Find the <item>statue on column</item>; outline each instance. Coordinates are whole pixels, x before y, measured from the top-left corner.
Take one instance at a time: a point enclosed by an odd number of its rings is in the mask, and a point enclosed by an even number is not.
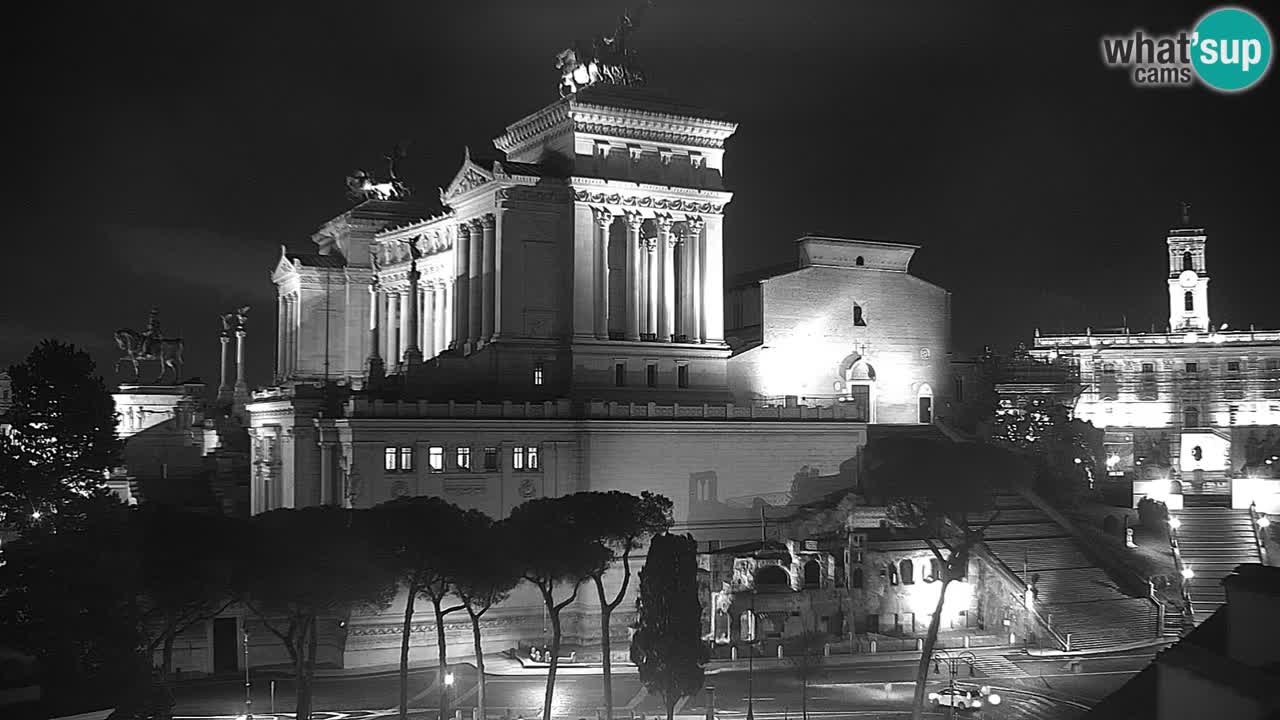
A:
[[[126,328],[117,330],[113,335],[119,349],[124,353],[116,362],[114,367],[118,373],[121,362],[128,362],[133,366],[135,383],[140,376],[139,371],[139,364],[144,361],[159,361],[161,373],[153,383],[158,385],[163,381],[169,370],[173,370],[173,383],[178,383],[182,358],[183,342],[181,338],[165,338],[160,328],[158,317],[158,309],[153,308],[149,315],[146,331],[142,332]]]

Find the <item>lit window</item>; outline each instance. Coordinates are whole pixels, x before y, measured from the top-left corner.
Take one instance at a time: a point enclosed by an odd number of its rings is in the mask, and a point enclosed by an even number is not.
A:
[[[626,366],[624,362],[617,362],[615,365],[615,386],[620,387],[625,386],[626,374]]]
[[[539,450],[538,446],[530,446],[526,448],[526,453],[527,469],[531,471],[536,471],[540,469],[539,456]]]
[[[486,447],[484,450],[484,469],[490,471],[498,469],[498,449],[495,447]]]
[[[398,469],[397,460],[397,448],[393,447],[386,447],[384,453],[384,471],[394,471]]]
[[[512,468],[517,471],[521,471],[525,469],[525,447],[514,447],[513,452]]]
[[[544,368],[543,363],[539,362],[534,364],[533,379],[533,385],[543,385],[544,379]]]
[[[444,472],[444,447],[440,446],[433,446],[429,448],[429,467],[431,472]]]
[[[413,468],[413,448],[409,447],[401,447],[399,450],[399,470],[403,472],[411,471]]]
[[[456,453],[456,464],[458,469],[464,471],[469,471],[471,468],[471,447],[458,447]]]
[[[680,388],[689,388],[689,366],[681,364],[677,368],[677,386]]]
[[[646,383],[648,387],[652,388],[657,386],[657,366],[654,364],[648,364],[646,367]]]

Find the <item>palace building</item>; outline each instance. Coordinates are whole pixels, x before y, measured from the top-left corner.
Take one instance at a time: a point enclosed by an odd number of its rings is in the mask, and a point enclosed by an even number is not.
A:
[[[791,269],[724,289],[725,208],[734,199],[723,178],[725,144],[737,125],[647,89],[596,84],[576,90],[509,126],[488,154],[464,149],[461,165],[434,210],[404,195],[396,182],[368,190],[353,208],[319,227],[306,254],[283,249],[272,278],[278,289],[277,375],[272,386],[255,390],[246,408],[252,440],[252,512],[325,504],[365,508],[404,495],[433,495],[501,518],[522,501],[588,490],[652,490],[674,500],[677,529],[717,543],[743,542],[757,536],[758,503],[785,505],[811,483],[857,484],[857,462],[870,423],[930,425],[949,376],[950,293],[909,274],[915,246],[824,236],[801,237]],[[399,656],[399,608],[349,620],[335,661],[351,666],[391,663]],[[540,599],[519,592],[487,616],[485,642],[496,651],[542,635]],[[568,641],[590,642],[598,627],[587,601],[565,623]],[[413,659],[434,657],[433,629],[426,618],[414,634]],[[446,630],[460,652],[469,653],[471,633],[464,623]],[[262,638],[253,662],[274,662],[282,655]],[[615,623],[624,640],[628,616]]]
[[[1075,416],[1106,431],[1105,470],[1113,478],[1133,481],[1134,503],[1148,496],[1181,508],[1182,495],[1230,494],[1233,507],[1246,508],[1254,501],[1263,512],[1280,512],[1272,468],[1280,446],[1280,331],[1238,330],[1213,320],[1208,289],[1211,277],[1205,229],[1192,224],[1185,205],[1182,220],[1166,237],[1167,254],[1168,331],[1163,333],[1134,333],[1124,330],[1066,335],[1037,335],[1031,353],[1040,359],[1073,366],[1084,389],[1075,406]]]

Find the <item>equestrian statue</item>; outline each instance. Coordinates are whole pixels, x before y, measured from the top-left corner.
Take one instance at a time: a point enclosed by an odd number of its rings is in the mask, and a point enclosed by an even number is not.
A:
[[[161,384],[169,371],[173,370],[173,384],[178,384],[184,344],[182,338],[165,338],[160,330],[157,309],[153,308],[150,312],[146,332],[140,332],[128,328],[117,330],[114,335],[118,347],[124,354],[115,362],[115,371],[119,372],[121,363],[130,362],[133,368],[135,383],[140,379],[139,364],[144,361],[158,361],[160,365],[160,374],[152,384]]]

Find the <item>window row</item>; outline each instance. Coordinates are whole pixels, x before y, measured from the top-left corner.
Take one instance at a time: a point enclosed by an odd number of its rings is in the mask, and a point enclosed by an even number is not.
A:
[[[406,473],[415,471],[414,448],[410,446],[389,446],[384,449],[384,471]],[[518,472],[535,472],[540,470],[539,447],[535,446],[518,446],[512,448],[511,468]],[[442,446],[429,446],[427,450],[427,468],[429,472],[440,473],[445,472],[447,468],[446,448]],[[467,445],[454,448],[452,469],[456,471],[469,472],[473,470],[473,449]],[[499,447],[483,447],[481,455],[482,460],[481,471],[500,471],[499,456]]]
[[[616,361],[614,367],[614,381],[616,387],[627,387],[628,374],[626,361]],[[658,367],[656,363],[650,362],[645,365],[645,383],[647,387],[654,388],[658,387]],[[683,363],[676,366],[676,388],[688,388],[690,380],[688,365]]]
[[[917,579],[916,565],[911,559],[904,559],[896,563],[889,563],[879,568],[879,576],[889,585],[910,585],[915,583]],[[927,583],[942,580],[942,566],[937,558],[930,558],[927,563],[922,561],[919,574],[919,579]],[[853,571],[850,580],[852,588],[857,589],[863,588],[865,584],[864,570],[860,567],[856,567]]]
[[[1241,372],[1244,367],[1242,360],[1226,360],[1225,365],[1226,372],[1234,373]],[[1263,367],[1268,371],[1275,371],[1280,370],[1280,358],[1268,358],[1263,361]],[[1194,361],[1187,361],[1182,364],[1182,370],[1187,373],[1198,373],[1201,369],[1201,363]],[[1156,366],[1154,362],[1142,362],[1140,372],[1142,376],[1154,375],[1156,371]],[[1103,376],[1114,376],[1118,374],[1116,365],[1112,363],[1104,363],[1101,370]]]

